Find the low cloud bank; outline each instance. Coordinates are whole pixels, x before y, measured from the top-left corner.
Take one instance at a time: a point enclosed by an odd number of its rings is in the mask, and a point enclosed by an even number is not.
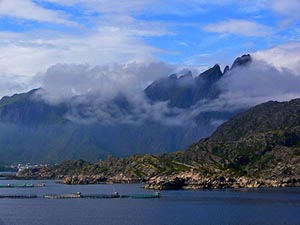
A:
[[[143,91],[145,87],[153,81],[180,70],[181,69],[172,65],[161,62],[156,62],[140,63],[132,62],[125,64],[117,64],[102,66],[90,67],[89,65],[67,64],[58,64],[51,67],[47,70],[45,74],[40,74],[39,79],[42,84],[42,89],[38,92],[38,96],[50,104],[55,104],[66,103],[71,107],[66,117],[76,122],[85,123],[101,122],[106,124],[123,123],[138,123],[145,120],[151,120],[170,125],[181,125],[191,120],[182,114],[183,110],[174,108],[169,108],[167,102],[160,102],[152,105],[146,98]]]
[[[94,95],[103,101],[111,99],[122,93],[130,95],[131,94],[137,94],[145,85],[153,80],[173,72],[175,68],[171,65],[161,62],[140,63],[132,62],[133,63],[121,64],[115,64],[102,66],[90,67],[89,65],[71,64],[56,64],[48,69],[45,74],[40,75],[43,89],[43,98],[51,103],[55,103],[63,101],[67,101],[76,96],[87,96]]]
[[[287,60],[281,60],[288,51],[292,54],[297,54],[290,51],[291,46],[281,46],[280,49],[274,49],[254,53],[252,63],[246,66],[237,67],[226,73],[218,83],[221,95],[212,100],[204,99],[188,109],[170,108],[167,102],[151,103],[146,97],[143,91],[145,87],[158,78],[164,77],[181,70],[173,65],[161,62],[155,62],[141,63],[133,62],[125,64],[119,64],[91,67],[87,65],[63,64],[58,64],[51,67],[43,74],[39,76],[43,88],[39,92],[39,96],[50,104],[66,103],[70,106],[70,110],[66,117],[76,122],[87,123],[100,122],[109,124],[122,123],[138,123],[149,120],[162,123],[166,125],[190,126],[195,125],[195,120],[199,114],[210,112],[237,112],[258,104],[271,100],[284,101],[300,97],[300,71],[298,59],[295,55],[291,61]],[[217,126],[222,119],[217,118],[211,122],[211,126]]]

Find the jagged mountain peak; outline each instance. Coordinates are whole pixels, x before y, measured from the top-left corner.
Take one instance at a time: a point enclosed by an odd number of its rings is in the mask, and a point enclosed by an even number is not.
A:
[[[231,68],[227,65],[226,65],[223,72],[223,75],[229,71],[230,69]]]
[[[214,81],[215,81],[219,80],[222,76],[223,74],[219,65],[220,64],[215,64],[214,66],[205,71],[199,75],[199,77],[205,80]]]
[[[244,66],[248,65],[252,62],[252,58],[250,54],[246,54],[242,55],[243,56],[237,58],[233,63],[231,67],[231,69],[235,68],[239,66]]]
[[[194,79],[190,70],[181,75],[173,74],[167,78],[163,78],[155,81],[151,84],[144,90],[146,95],[150,101],[157,102],[164,101],[168,101],[170,107],[187,108],[195,104],[199,101],[203,99],[209,98],[215,98],[219,92],[215,84],[223,75],[219,65],[217,63],[216,65],[202,73]]]

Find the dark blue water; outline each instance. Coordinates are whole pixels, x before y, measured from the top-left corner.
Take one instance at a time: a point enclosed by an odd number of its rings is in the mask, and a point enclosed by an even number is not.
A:
[[[67,199],[63,200],[47,199],[0,199],[0,225],[112,225],[159,225],[214,224],[228,224],[232,225],[239,224],[300,224],[300,188],[286,188],[282,189],[237,190],[217,191],[171,191],[161,192],[162,198],[158,199]],[[69,186],[55,183],[52,181],[45,181],[47,186],[43,188],[21,189],[0,189],[0,194],[36,194],[38,195],[60,193],[59,194],[80,192],[84,193],[111,193],[117,190],[120,194],[133,193],[151,193],[153,192],[141,189],[139,185],[103,185]],[[26,182],[24,181],[10,181],[0,180],[0,184]]]

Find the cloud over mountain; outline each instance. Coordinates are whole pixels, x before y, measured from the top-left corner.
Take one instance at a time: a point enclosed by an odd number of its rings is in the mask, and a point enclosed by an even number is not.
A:
[[[185,124],[193,124],[199,113],[218,112],[226,112],[231,113],[242,110],[263,102],[270,100],[282,101],[300,97],[300,78],[296,58],[293,62],[281,60],[278,65],[275,60],[280,60],[279,53],[277,59],[271,59],[267,62],[268,51],[275,51],[271,49],[253,54],[252,61],[244,65],[233,67],[215,81],[217,89],[212,92],[214,97],[210,98],[205,91],[208,86],[199,86],[199,92],[204,91],[202,97],[187,106],[181,107],[181,103],[171,102],[170,97],[175,101],[191,101],[181,96],[182,100],[176,100],[175,96],[185,95],[190,96],[191,91],[196,90],[197,85],[202,85],[201,80],[205,77],[194,72],[193,78],[189,72],[180,72],[175,78],[169,77],[166,81],[171,83],[164,83],[162,79],[175,72],[179,72],[180,68],[173,65],[157,61],[141,62],[132,62],[125,64],[111,64],[93,67],[88,65],[76,64],[58,64],[51,67],[43,74],[38,75],[42,89],[38,92],[41,98],[51,104],[68,103],[72,108],[66,116],[73,121],[88,123],[99,121],[110,123],[134,123],[144,121],[149,119],[166,124],[180,125]],[[171,88],[167,98],[152,102],[145,93],[145,88],[154,80],[166,91]],[[173,85],[172,79],[178,79],[178,83],[173,87],[168,87],[164,85]],[[154,93],[161,95],[160,90],[153,89]],[[186,74],[183,79],[180,74]],[[284,50],[282,56],[286,55]]]

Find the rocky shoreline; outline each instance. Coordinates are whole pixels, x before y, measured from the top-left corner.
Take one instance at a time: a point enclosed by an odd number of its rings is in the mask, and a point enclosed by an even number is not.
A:
[[[72,185],[78,185],[97,184],[104,184],[123,183],[128,183],[126,184],[135,183],[143,183],[147,182],[147,180],[142,178],[131,178],[120,175],[112,177],[107,177],[100,175],[77,175],[73,176],[66,176],[64,177],[62,182],[65,184]]]
[[[151,178],[146,184],[144,188],[148,189],[161,190],[172,190],[187,189],[185,190],[193,189],[217,189],[240,188],[259,188],[266,187],[264,188],[277,187],[300,187],[300,178],[295,178],[287,177],[280,179],[266,179],[268,178],[261,179],[257,179],[243,176],[239,177],[226,177],[222,176],[216,177],[206,177],[196,174],[183,173],[179,175],[168,177],[162,177],[160,176]]]
[[[149,178],[135,178],[123,176],[122,174],[112,177],[107,177],[100,175],[83,175],[65,176],[55,178],[57,179],[61,179],[61,183],[71,185],[105,184],[122,183],[130,184],[131,183],[143,183],[145,189],[160,190],[182,190],[209,189],[207,190],[216,189],[247,188],[260,188],[283,187],[300,187],[300,177],[286,177],[279,179],[273,179],[265,178],[257,179],[244,176],[236,177],[232,177],[218,176],[210,177],[195,173],[188,172],[172,176],[157,176]]]
[[[183,189],[187,190],[192,189],[217,189],[240,188],[251,188],[286,187],[300,187],[300,178],[297,174],[283,173],[281,167],[275,167],[272,173],[264,173],[264,175],[255,177],[251,176],[239,175],[229,170],[214,169],[209,172],[203,170],[191,169],[186,169],[180,172],[163,173],[154,172],[143,175],[140,173],[133,173],[125,169],[119,170],[109,174],[104,172],[94,170],[88,171],[82,169],[75,171],[74,169],[67,171],[65,166],[61,166],[59,170],[55,168],[42,167],[18,172],[15,177],[11,177],[8,179],[33,179],[48,180],[46,179],[59,180],[62,184],[73,185],[101,184],[124,183],[143,183],[145,189],[162,190],[176,190]],[[143,161],[142,168],[148,168],[147,165]],[[87,164],[81,162],[83,166]],[[78,166],[75,161],[76,168]],[[73,167],[73,163],[69,164]]]

